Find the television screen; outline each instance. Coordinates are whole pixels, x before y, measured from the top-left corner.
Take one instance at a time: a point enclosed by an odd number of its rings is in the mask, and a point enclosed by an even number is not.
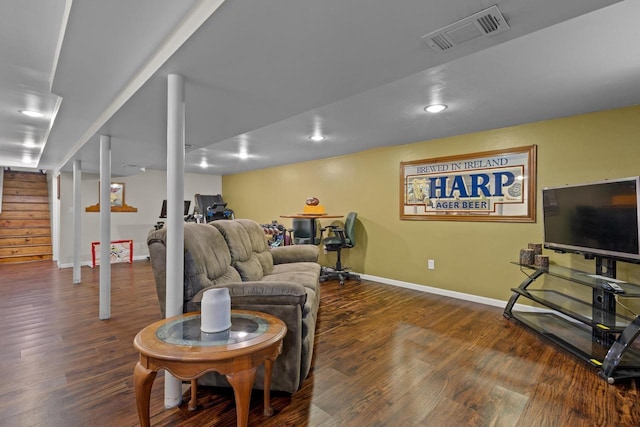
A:
[[[543,189],[544,239],[546,248],[562,251],[640,262],[638,203],[640,182],[638,177],[606,181],[595,183]]]
[[[166,218],[167,216],[167,200],[163,200],[161,211],[159,218]],[[191,201],[184,200],[184,210],[183,214],[184,216],[188,215],[189,210]]]

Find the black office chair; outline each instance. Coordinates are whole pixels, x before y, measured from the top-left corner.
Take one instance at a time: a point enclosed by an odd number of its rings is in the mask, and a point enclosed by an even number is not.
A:
[[[288,230],[290,234],[290,239],[293,244],[308,244],[319,245],[321,242],[321,237],[317,235],[320,230],[320,225],[318,219],[292,218],[292,228]]]
[[[337,261],[335,267],[323,267],[322,273],[320,279],[321,282],[334,279],[340,280],[340,285],[344,285],[345,280],[355,280],[360,281],[360,276],[348,271],[348,267],[343,267],[341,261],[341,249],[354,248],[356,244],[355,235],[355,222],[358,214],[354,212],[350,212],[346,218],[344,228],[333,226],[327,226],[321,230],[328,230],[333,233],[333,236],[326,237],[323,241],[324,248],[328,251],[333,251],[337,252]]]

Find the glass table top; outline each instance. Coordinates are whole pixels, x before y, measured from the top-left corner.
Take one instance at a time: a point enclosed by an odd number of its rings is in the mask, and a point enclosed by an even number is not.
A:
[[[221,332],[213,333],[208,333],[201,331],[200,327],[201,323],[201,316],[199,313],[191,316],[183,317],[167,323],[158,328],[156,335],[159,340],[169,344],[189,346],[203,346],[208,347],[229,345],[248,341],[265,333],[269,326],[267,321],[260,317],[246,314],[234,313],[231,314],[231,328]]]

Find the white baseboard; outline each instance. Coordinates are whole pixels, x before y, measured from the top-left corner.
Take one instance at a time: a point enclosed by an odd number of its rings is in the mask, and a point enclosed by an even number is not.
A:
[[[505,308],[508,302],[506,301],[470,294],[422,285],[376,276],[357,273],[364,279],[390,285],[419,291],[463,300],[501,308]],[[515,304],[514,307],[518,311],[547,312],[551,310],[519,304]]]
[[[508,301],[506,301],[470,294],[422,285],[371,275],[357,273],[364,279],[373,281],[385,284],[414,290],[468,301],[502,308],[506,306]],[[546,312],[550,310],[515,303],[514,308],[520,311],[525,311]],[[140,260],[148,260],[148,255],[139,255],[133,257],[133,261]],[[70,268],[74,266],[71,262],[66,264],[58,264],[58,268]],[[91,266],[91,261],[85,261],[80,264]]]

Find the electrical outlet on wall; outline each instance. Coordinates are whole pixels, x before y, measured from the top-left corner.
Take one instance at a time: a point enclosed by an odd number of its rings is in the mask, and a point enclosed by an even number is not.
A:
[[[433,270],[435,269],[435,261],[433,259],[429,259],[428,262],[428,269]]]

